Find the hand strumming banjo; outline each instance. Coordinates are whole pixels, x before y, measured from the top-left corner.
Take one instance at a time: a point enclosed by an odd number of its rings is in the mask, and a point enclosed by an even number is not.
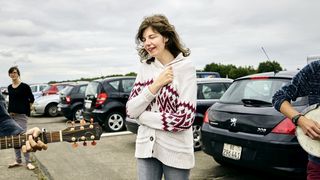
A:
[[[314,156],[319,157],[320,157],[320,141],[318,140],[314,140],[312,139],[303,132],[301,127],[297,126],[296,129],[296,135],[299,143],[304,150],[308,153]],[[313,120],[319,123],[320,125],[320,104],[315,104],[311,106],[310,106],[303,111],[304,116],[309,119]]]

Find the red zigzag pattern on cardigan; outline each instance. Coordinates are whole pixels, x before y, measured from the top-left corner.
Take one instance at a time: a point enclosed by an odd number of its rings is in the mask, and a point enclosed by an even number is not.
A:
[[[158,106],[160,112],[162,112],[162,118],[163,130],[168,131],[172,131],[174,132],[184,130],[190,128],[192,124],[194,119],[195,107],[189,102],[180,102],[178,93],[171,85],[167,85],[162,88],[161,89],[158,96],[150,103],[146,109],[147,111],[151,111],[151,108],[154,104],[156,102]],[[153,79],[143,82],[137,82],[135,83],[130,95],[129,100],[134,97],[140,94],[143,88],[153,83]]]
[[[172,132],[181,131],[187,129],[191,127],[194,119],[195,109],[194,105],[193,105],[189,102],[182,102],[180,101],[178,92],[173,88],[171,84],[166,86],[165,86],[161,89],[158,97],[157,98],[157,104],[159,107],[159,111],[162,112],[162,119],[163,129],[166,131],[174,131]]]

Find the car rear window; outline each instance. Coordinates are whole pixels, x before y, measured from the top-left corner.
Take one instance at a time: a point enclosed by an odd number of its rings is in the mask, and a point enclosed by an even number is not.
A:
[[[248,79],[236,81],[231,85],[221,98],[220,101],[226,103],[243,104],[242,100],[245,99],[257,100],[260,101],[272,103],[272,98],[276,91],[278,90],[285,85],[290,82],[290,79],[280,79],[267,78],[263,79]],[[305,103],[306,102],[301,100],[304,98],[299,98],[295,101],[295,105],[301,105]]]
[[[98,94],[98,91],[100,91],[99,82],[98,82],[93,81],[89,83],[86,89],[86,93],[84,94],[89,95],[94,95]]]
[[[227,89],[227,86],[222,83],[205,83],[203,84],[198,84],[198,95],[197,93],[198,99],[219,99],[224,93]]]
[[[60,94],[64,94],[65,95],[70,94],[70,93],[72,90],[74,86],[67,86],[61,90],[60,93]]]

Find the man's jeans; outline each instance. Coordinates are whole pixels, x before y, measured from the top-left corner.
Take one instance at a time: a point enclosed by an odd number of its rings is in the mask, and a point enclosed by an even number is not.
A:
[[[21,133],[22,131],[23,133],[23,129],[19,126],[15,120],[11,119],[8,119],[0,121],[0,137],[5,136],[17,135]]]

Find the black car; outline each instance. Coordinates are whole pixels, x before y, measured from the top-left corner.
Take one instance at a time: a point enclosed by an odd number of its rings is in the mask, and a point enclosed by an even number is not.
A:
[[[111,77],[101,80],[95,80],[90,82],[87,87],[85,94],[85,102],[83,114],[85,120],[88,121],[93,117],[94,122],[98,122],[106,131],[115,132],[120,131],[125,129],[125,122],[126,112],[125,107],[135,80],[135,77],[127,76],[122,76],[118,77]]]
[[[60,102],[58,105],[58,110],[62,112],[62,113],[67,119],[72,120],[82,120],[83,118],[82,114],[85,95],[85,92],[88,84],[86,82],[85,84],[71,85],[67,85],[64,89],[59,92],[60,96]]]
[[[220,99],[220,101],[211,106],[207,111],[202,128],[202,133],[203,151],[213,157],[215,161],[222,165],[234,165],[251,168],[288,175],[293,174],[302,175],[306,172],[307,154],[300,146],[295,135],[295,127],[291,120],[287,118],[282,114],[274,109],[272,105],[272,98],[275,92],[288,83],[297,72],[292,72],[282,71],[277,73],[272,72],[252,75],[236,79]],[[293,102],[293,106],[299,111],[307,107],[308,101],[308,97],[302,97]]]
[[[201,140],[201,127],[203,122],[203,118],[205,113],[210,106],[219,100],[219,99],[227,89],[233,81],[232,79],[224,78],[198,78],[197,81],[197,98],[196,113],[193,125],[194,148],[196,150],[200,150],[202,145]],[[136,134],[138,129],[138,125],[136,120],[135,119],[131,119],[127,117],[126,120],[126,126],[128,130]]]

